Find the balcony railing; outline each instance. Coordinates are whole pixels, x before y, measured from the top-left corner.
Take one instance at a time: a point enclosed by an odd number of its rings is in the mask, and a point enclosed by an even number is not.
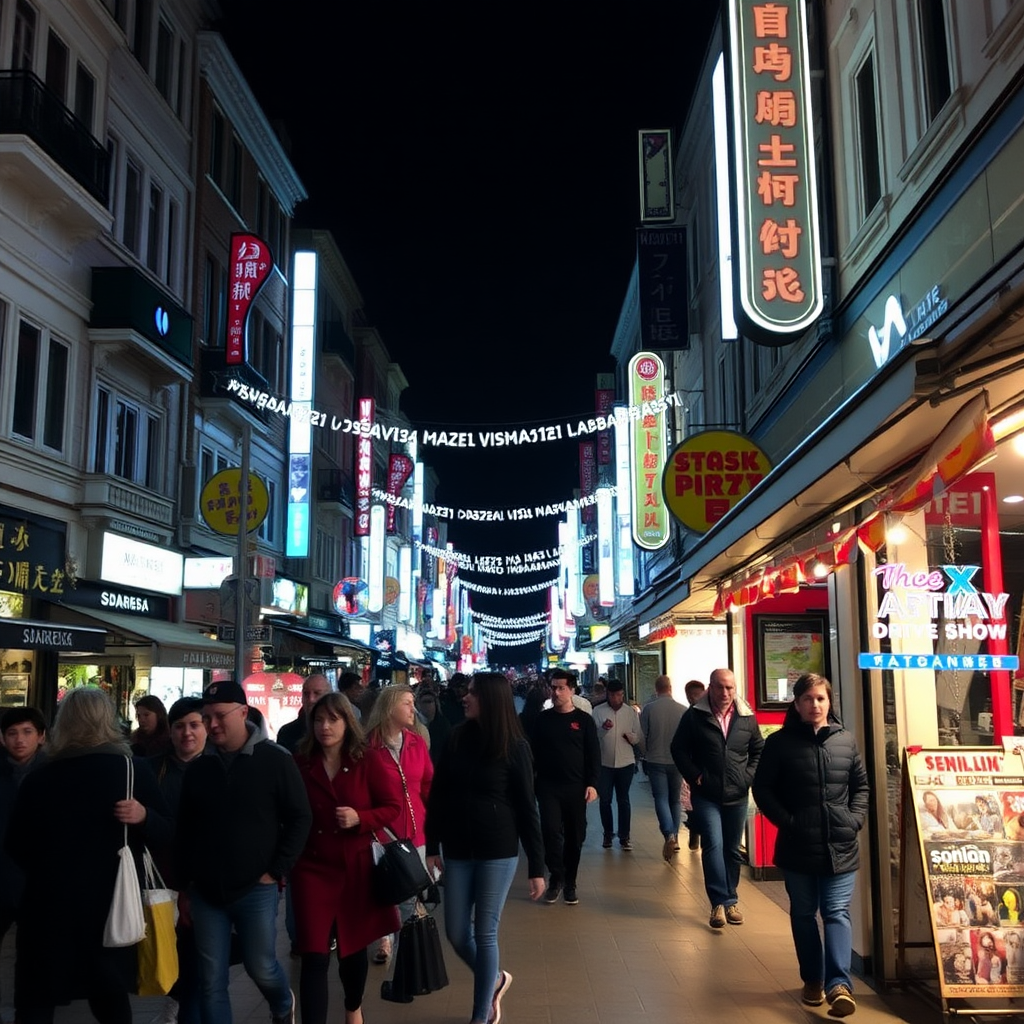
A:
[[[320,468],[317,472],[317,500],[322,503],[337,504],[350,509],[353,507],[354,483],[352,475],[340,469],[332,468]]]
[[[80,185],[105,206],[108,200],[109,180],[109,159],[105,148],[61,101],[59,97],[48,91],[40,79],[29,71],[0,71],[0,135],[23,134],[33,141]]]

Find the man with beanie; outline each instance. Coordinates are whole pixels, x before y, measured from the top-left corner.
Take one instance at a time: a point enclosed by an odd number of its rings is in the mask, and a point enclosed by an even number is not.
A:
[[[273,1024],[295,1024],[295,1003],[286,972],[276,956],[276,924],[279,884],[302,852],[312,818],[305,787],[293,758],[283,747],[262,738],[248,720],[245,692],[237,682],[230,680],[213,683],[203,692],[202,719],[208,734],[207,746],[184,775],[176,834],[176,866],[182,890],[182,914],[193,922],[200,965],[200,999],[203,1024],[233,1024],[229,994],[229,952],[232,927],[237,931],[243,966],[270,1005]]]

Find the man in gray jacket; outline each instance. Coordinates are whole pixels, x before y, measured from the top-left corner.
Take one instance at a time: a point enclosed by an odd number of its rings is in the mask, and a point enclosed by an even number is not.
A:
[[[673,698],[671,678],[662,674],[655,679],[655,697],[642,708],[640,718],[646,753],[645,762],[660,830],[664,838],[662,856],[668,862],[679,849],[678,836],[681,818],[680,800],[681,776],[672,758],[671,743],[686,708]]]

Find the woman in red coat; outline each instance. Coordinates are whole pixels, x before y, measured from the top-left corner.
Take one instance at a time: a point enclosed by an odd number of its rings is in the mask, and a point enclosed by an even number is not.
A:
[[[403,792],[403,808],[395,822],[388,825],[398,837],[412,840],[425,864],[425,835],[426,805],[434,772],[425,727],[418,724],[413,688],[403,684],[385,686],[379,692],[366,723],[367,738],[370,746],[383,751],[390,769],[399,781]],[[383,938],[373,959],[379,964],[386,963],[392,951],[392,936]],[[414,898],[399,906],[400,919],[404,920],[414,912],[415,902]]]
[[[297,757],[313,813],[313,822],[305,848],[291,874],[296,927],[296,946],[301,954],[300,1003],[303,1024],[325,1024],[327,1017],[329,952],[332,935],[336,938],[340,976],[345,994],[346,1024],[363,1024],[361,1007],[368,971],[367,945],[398,928],[396,908],[379,906],[371,896],[372,832],[395,821],[404,803],[399,777],[383,760],[391,755],[368,747],[346,696],[331,692],[317,701],[312,713],[312,733],[307,735]]]

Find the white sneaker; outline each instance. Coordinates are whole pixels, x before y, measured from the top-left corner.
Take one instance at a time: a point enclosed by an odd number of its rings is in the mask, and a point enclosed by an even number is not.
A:
[[[178,1001],[166,996],[163,1008],[159,1014],[152,1019],[151,1024],[177,1024],[179,1007]]]

